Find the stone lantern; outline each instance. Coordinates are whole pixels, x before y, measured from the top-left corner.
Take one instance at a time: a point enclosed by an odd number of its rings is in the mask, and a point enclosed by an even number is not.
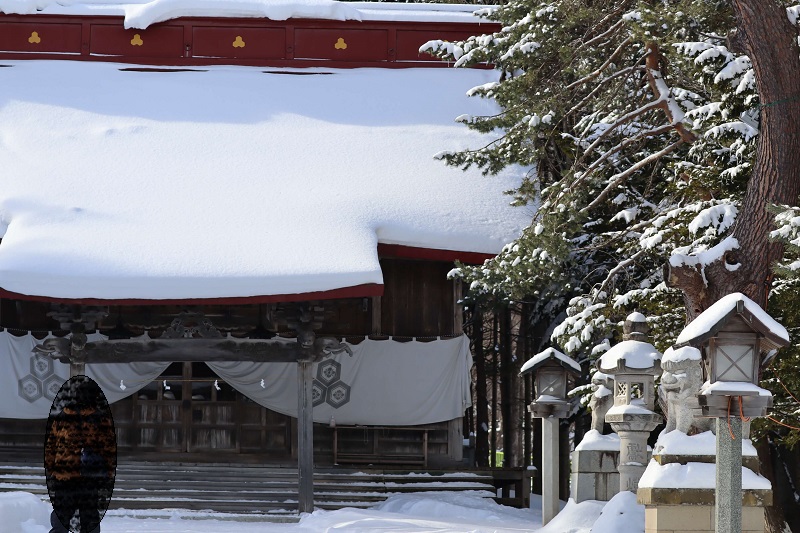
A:
[[[648,463],[647,441],[651,431],[664,420],[661,416],[653,412],[655,397],[655,378],[661,374],[660,361],[662,354],[646,341],[648,328],[645,317],[640,313],[633,313],[625,320],[623,341],[612,347],[597,362],[598,371],[615,376],[614,405],[606,414],[606,420],[620,437],[620,460],[618,468],[620,475],[620,491],[637,491],[638,483]]]
[[[758,386],[761,368],[775,356],[778,348],[790,344],[788,332],[756,303],[741,293],[733,293],[722,298],[697,317],[682,331],[677,340],[677,347],[692,346],[700,349],[707,381],[701,389],[698,399],[704,416],[716,418],[716,479],[715,532],[730,533],[742,531],[742,417],[763,416],[772,404],[772,394]]]
[[[567,416],[571,404],[566,399],[567,390],[581,374],[581,368],[579,364],[564,354],[551,347],[536,355],[524,364],[520,373],[524,375],[533,372],[535,373],[534,383],[536,398],[528,408],[534,417],[542,418],[542,508],[543,524],[547,524],[559,511],[558,497],[559,489],[559,478],[557,470],[559,463],[559,419]]]
[[[706,381],[699,398],[703,416],[714,417],[728,417],[729,412],[745,416],[763,416],[772,404],[772,395],[759,387],[760,369],[775,356],[778,348],[790,344],[787,331],[754,302],[741,293],[733,293],[722,298],[691,322],[680,334],[675,347],[692,346],[700,349],[703,358]]]

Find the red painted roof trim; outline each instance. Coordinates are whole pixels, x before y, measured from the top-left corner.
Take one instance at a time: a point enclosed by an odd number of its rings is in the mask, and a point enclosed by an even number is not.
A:
[[[451,262],[460,261],[467,264],[481,264],[486,260],[496,256],[496,254],[491,254],[450,250],[434,249],[391,244],[378,243],[378,255],[382,258],[414,259],[423,260],[430,260]]]
[[[363,284],[359,285],[329,290],[296,294],[268,295],[237,297],[170,299],[129,299],[63,298],[34,295],[28,295],[16,293],[0,288],[0,298],[63,304],[107,306],[111,305],[239,305],[286,302],[351,298],[379,296],[383,294],[383,285],[377,284]]]

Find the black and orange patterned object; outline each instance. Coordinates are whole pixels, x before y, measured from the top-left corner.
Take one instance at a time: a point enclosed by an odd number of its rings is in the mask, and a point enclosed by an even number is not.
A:
[[[54,510],[53,531],[59,531],[59,526],[63,526],[63,530],[75,533],[96,533],[109,505],[112,494],[116,470],[117,454],[116,439],[111,411],[105,396],[96,382],[86,376],[80,375],[71,378],[64,383],[55,398],[48,420],[44,453],[44,464],[49,495]]]

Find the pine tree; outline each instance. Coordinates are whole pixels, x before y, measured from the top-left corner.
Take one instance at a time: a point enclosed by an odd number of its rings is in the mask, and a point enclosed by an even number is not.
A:
[[[800,316],[792,307],[797,283],[786,280],[786,269],[773,273],[772,262],[791,264],[800,242],[784,220],[782,231],[769,238],[775,216],[767,205],[796,205],[800,188],[800,54],[797,26],[799,8],[781,0],[707,0],[700,2],[672,0],[514,0],[485,15],[503,25],[501,31],[455,43],[431,41],[423,48],[464,67],[488,61],[501,72],[501,81],[472,89],[474,95],[495,99],[501,111],[489,117],[462,117],[469,127],[495,136],[481,149],[445,154],[447,163],[462,167],[477,165],[488,175],[516,165],[524,175],[513,194],[515,203],[538,208],[530,227],[495,258],[478,267],[461,266],[450,274],[470,284],[469,300],[529,301],[534,308],[533,320],[555,324],[553,340],[580,360],[590,360],[609,347],[624,315],[637,308],[650,316],[658,348],[668,348],[685,324],[726,293],[741,291],[765,307],[770,286],[777,290],[769,309],[792,330]],[[765,382],[778,395],[782,420],[797,425],[791,398],[769,369]],[[785,206],[783,219],[795,222],[796,212]],[[797,356],[787,352],[784,361],[795,361]],[[777,240],[791,241],[785,250]]]

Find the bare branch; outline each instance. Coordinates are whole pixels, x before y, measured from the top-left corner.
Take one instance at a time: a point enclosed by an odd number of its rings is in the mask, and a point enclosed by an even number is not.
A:
[[[648,81],[656,99],[662,102],[661,107],[666,115],[669,122],[676,130],[684,142],[689,143],[693,143],[697,138],[696,134],[689,130],[682,122],[683,114],[674,98],[671,96],[671,92],[662,75],[661,70],[664,59],[656,42],[650,42],[645,45],[648,51],[646,58],[647,75]]]
[[[573,187],[582,182],[585,177],[589,175],[603,162],[616,153],[626,148],[636,142],[646,138],[666,133],[672,129],[672,125],[667,125],[661,127],[645,131],[640,133],[635,136],[626,138],[621,142],[605,152],[584,171],[583,171],[580,179],[573,183]]]
[[[624,49],[631,43],[632,39],[629,37],[623,41],[607,59],[599,68],[580,79],[570,84],[566,89],[569,90],[586,83],[596,78],[617,59]]]
[[[596,207],[606,199],[611,192],[631,175],[648,164],[658,160],[664,156],[676,150],[680,145],[684,144],[683,138],[666,147],[660,151],[649,156],[643,159],[623,172],[611,177],[609,185],[591,202],[580,211],[584,213]]]
[[[612,269],[611,269],[597,292],[598,294],[604,291],[610,282],[615,278],[617,273],[628,266],[633,263],[647,251],[645,249],[641,249],[630,257],[622,261],[616,266]]]
[[[577,167],[591,154],[608,135],[622,125],[628,123],[633,119],[655,109],[661,108],[662,103],[660,100],[655,100],[637,109],[626,114],[618,119],[599,135],[595,140],[586,150],[581,156],[574,166]]]
[[[569,116],[576,112],[586,105],[587,102],[596,95],[599,90],[605,86],[609,82],[620,76],[640,70],[644,70],[644,67],[637,64],[645,58],[643,57],[636,64],[618,71],[600,80],[592,91],[577,104],[567,112],[566,112],[564,116]]]

